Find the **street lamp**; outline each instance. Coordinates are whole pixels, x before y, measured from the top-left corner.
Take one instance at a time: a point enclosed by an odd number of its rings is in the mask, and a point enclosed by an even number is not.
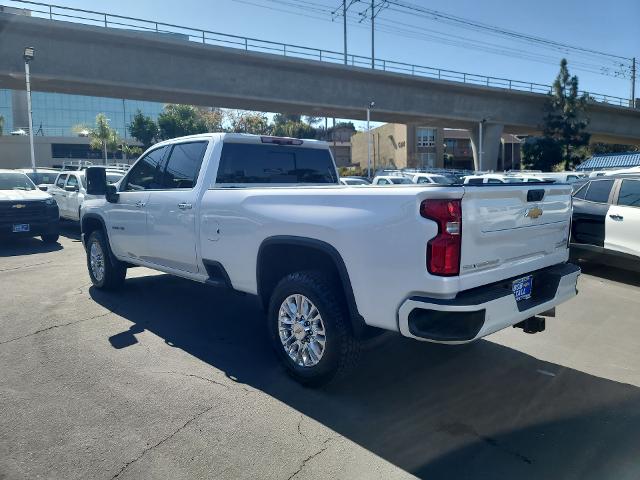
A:
[[[32,107],[31,98],[30,75],[29,63],[34,59],[35,51],[34,47],[25,47],[23,56],[25,63],[25,73],[27,96],[27,106],[28,114],[29,132],[30,152],[31,164],[34,174],[36,171],[33,134]]]
[[[371,179],[371,146],[372,140],[370,128],[370,115],[371,109],[375,108],[375,102],[371,101],[367,106],[367,136],[368,168],[368,178]]]

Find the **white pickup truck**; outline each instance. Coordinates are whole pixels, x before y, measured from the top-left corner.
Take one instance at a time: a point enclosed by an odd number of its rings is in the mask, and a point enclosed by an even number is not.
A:
[[[291,375],[303,384],[320,385],[344,373],[355,363],[362,339],[381,328],[419,340],[456,344],[473,341],[514,324],[531,333],[545,328],[538,316],[575,295],[579,268],[567,262],[571,206],[571,186],[561,184],[429,185],[352,188],[341,186],[328,145],[317,141],[235,134],[205,134],[164,141],[147,150],[117,185],[107,185],[103,169],[87,169],[88,193],[104,197],[82,203],[81,223],[90,277],[97,288],[113,288],[123,284],[128,266],[144,266],[197,281],[258,296],[267,313],[268,329],[276,351]]]

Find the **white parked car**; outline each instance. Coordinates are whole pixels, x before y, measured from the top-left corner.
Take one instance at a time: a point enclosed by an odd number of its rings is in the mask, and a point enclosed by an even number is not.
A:
[[[254,295],[266,311],[266,320],[274,350],[291,375],[304,384],[320,385],[346,373],[355,363],[361,343],[375,327],[423,341],[453,344],[467,343],[516,324],[531,334],[544,329],[538,315],[575,296],[579,268],[567,262],[571,207],[571,186],[548,184],[536,189],[524,184],[427,188],[416,185],[390,185],[386,188],[342,188],[327,142],[250,135],[215,133],[178,138],[156,144],[144,153],[117,185],[106,185],[105,169],[87,169],[88,192],[96,197],[82,203],[82,234],[91,281],[97,289],[122,287],[128,266],[145,266],[198,282]]]
[[[79,170],[77,171],[63,171],[58,173],[54,184],[48,188],[48,192],[54,197],[58,205],[60,212],[60,217],[67,220],[80,221],[80,208],[83,202],[90,197],[87,193],[86,188],[85,170]],[[108,183],[116,183],[124,176],[124,172],[106,169],[106,178]]]
[[[474,185],[491,183],[498,184],[502,184],[506,183],[504,179],[504,175],[494,174],[485,174],[483,175],[472,175],[463,177],[463,184],[468,185]]]
[[[372,181],[372,185],[412,185],[413,183],[411,179],[407,177],[403,176],[395,176],[384,175],[380,176],[376,176]]]
[[[52,168],[42,168],[38,167],[35,172],[30,168],[26,168],[18,169],[16,170],[26,174],[39,189],[43,191],[47,191],[49,187],[55,183],[55,180],[60,171],[60,170]]]
[[[54,243],[58,241],[59,225],[59,218],[58,207],[51,195],[38,189],[34,183],[24,173],[13,170],[0,170],[0,238],[17,237],[31,237],[40,236],[45,243]]]
[[[412,176],[412,182],[418,184],[434,184],[449,185],[454,183],[451,179],[443,175],[438,174],[424,173],[417,173]]]
[[[576,182],[580,181],[586,178],[586,175],[578,172],[542,172],[540,173],[529,174],[535,177],[545,181],[553,181],[557,183],[565,183],[572,184]]]
[[[366,186],[371,184],[366,180],[361,178],[351,177],[341,177],[340,180],[340,184],[347,186]]]

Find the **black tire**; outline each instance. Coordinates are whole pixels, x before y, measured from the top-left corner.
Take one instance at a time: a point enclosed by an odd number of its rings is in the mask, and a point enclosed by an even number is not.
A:
[[[46,244],[53,244],[58,242],[59,238],[59,234],[45,234],[41,236],[42,241]]]
[[[102,230],[94,230],[90,235],[87,244],[87,266],[91,280],[94,286],[98,288],[108,290],[115,289],[123,285],[126,275],[126,268],[123,263],[113,258],[110,252],[110,248],[107,240]],[[95,244],[96,253],[101,255],[101,262],[96,258],[97,265],[92,268],[92,248]],[[102,272],[100,275],[100,262],[102,266]]]
[[[306,271],[289,274],[278,283],[272,294],[268,312],[268,323],[271,340],[277,356],[284,365],[287,371],[295,380],[304,385],[317,387],[346,376],[356,366],[360,352],[360,342],[354,335],[350,324],[348,310],[343,296],[322,273],[314,271]],[[280,338],[279,327],[279,313],[284,301],[289,297],[296,294],[304,295],[317,309],[321,317],[325,332],[325,346],[319,361],[313,366],[300,366],[288,355]]]

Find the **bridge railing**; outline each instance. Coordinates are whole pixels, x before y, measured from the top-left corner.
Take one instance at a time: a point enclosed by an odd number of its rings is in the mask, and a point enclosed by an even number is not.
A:
[[[283,43],[188,27],[161,22],[82,9],[24,0],[5,0],[3,4],[9,7],[28,10],[32,16],[36,17],[132,31],[154,35],[163,35],[175,39],[240,49],[247,51],[266,53],[339,64],[345,63],[344,53],[330,50]],[[375,59],[372,66],[371,57],[347,54],[346,65],[375,69],[390,72],[474,85],[544,94],[550,93],[552,88],[550,85],[456,71],[383,59]],[[626,98],[590,92],[586,92],[591,101],[631,108],[632,103]]]

